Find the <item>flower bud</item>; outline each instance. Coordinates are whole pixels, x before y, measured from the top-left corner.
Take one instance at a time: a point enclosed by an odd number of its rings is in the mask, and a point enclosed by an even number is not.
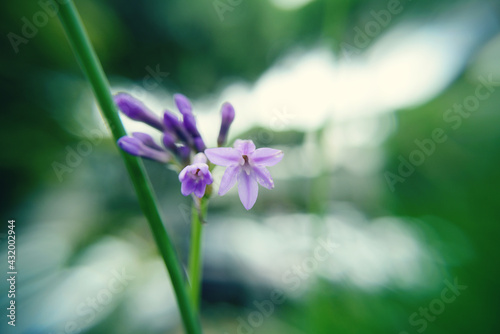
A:
[[[182,115],[191,114],[192,114],[192,107],[191,103],[187,97],[181,94],[175,94],[174,97],[175,104]]]
[[[175,115],[168,110],[164,110],[164,122],[165,126],[168,130],[176,135],[178,139],[190,146],[192,145],[192,139],[188,132],[186,130],[184,126]]]
[[[160,118],[151,111],[140,101],[136,99],[130,95],[125,93],[120,93],[114,96],[114,101],[120,110],[128,117],[133,120],[139,121],[149,125],[161,131],[165,130],[165,127]]]
[[[193,138],[194,143],[194,147],[197,152],[203,152],[206,148],[206,147],[202,138],[200,137],[197,137]]]
[[[200,137],[200,134],[198,130],[196,125],[196,121],[195,117],[191,114],[185,114],[183,118],[183,124],[188,133],[194,138],[196,137]]]
[[[171,133],[167,132],[165,132],[162,139],[163,145],[168,149],[174,153],[177,153],[177,146],[175,142],[176,142],[176,138]]]
[[[124,136],[118,140],[118,146],[124,151],[132,155],[150,159],[165,163],[170,162],[170,157],[168,153],[164,151],[160,151],[147,146],[140,140],[136,138]]]
[[[219,147],[224,145],[227,139],[228,132],[231,125],[235,117],[235,112],[233,106],[229,103],[225,102],[227,103],[224,103],[221,109],[221,125],[219,135],[217,141]]]
[[[159,150],[163,150],[160,146],[156,144],[152,137],[148,134],[140,132],[133,132],[132,135],[132,137],[139,139],[143,144],[154,149]]]

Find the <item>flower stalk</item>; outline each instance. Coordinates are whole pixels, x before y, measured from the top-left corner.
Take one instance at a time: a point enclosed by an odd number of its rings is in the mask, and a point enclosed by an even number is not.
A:
[[[187,293],[181,267],[175,249],[163,224],[156,204],[151,185],[147,177],[141,160],[120,150],[122,156],[136,192],[140,206],[149,223],[155,241],[169,273],[177,300],[186,332],[190,334],[198,334],[202,333],[199,321]],[[73,1],[69,0],[60,4],[59,17],[70,44],[81,67],[91,85],[103,115],[109,126],[115,141],[126,135],[126,133],[120,120],[109,88],[109,84],[99,61],[94,51]]]
[[[192,207],[191,220],[191,240],[188,266],[190,281],[190,299],[195,310],[199,310],[200,297],[201,293],[202,267],[202,234],[208,206],[208,199],[205,197],[198,199],[193,197],[194,199]]]

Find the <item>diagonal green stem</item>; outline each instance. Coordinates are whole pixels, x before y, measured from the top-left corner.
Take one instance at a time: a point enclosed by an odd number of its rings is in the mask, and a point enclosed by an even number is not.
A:
[[[155,240],[169,273],[176,296],[183,322],[187,333],[192,334],[201,334],[201,327],[197,316],[188,297],[181,267],[176,251],[164,227],[156,204],[151,185],[146,175],[142,162],[137,158],[129,155],[120,150],[137,195],[140,206],[150,225]],[[59,17],[68,38],[70,44],[87,78],[90,82],[102,113],[108,123],[115,141],[126,134],[126,133],[120,120],[109,89],[109,84],[84,28],[77,10],[75,6],[71,0],[67,0],[59,7]]]
[[[208,200],[202,197],[199,201],[199,208],[195,202],[193,202],[192,210],[190,255],[189,256],[189,274],[191,286],[190,295],[192,304],[197,311],[199,308],[201,287],[202,265],[202,246],[201,248],[203,226],[206,215],[208,205]]]

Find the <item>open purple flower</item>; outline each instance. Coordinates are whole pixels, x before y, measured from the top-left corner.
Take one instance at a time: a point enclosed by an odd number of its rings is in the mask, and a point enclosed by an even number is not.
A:
[[[258,184],[268,189],[274,189],[274,183],[269,172],[265,167],[277,164],[283,158],[283,152],[279,150],[268,148],[262,148],[256,149],[252,140],[236,140],[233,148],[216,148],[206,149],[205,153],[209,160],[214,164],[227,167],[220,184],[219,191],[219,195],[223,195],[233,187],[238,181],[238,191],[240,199],[243,205],[247,210],[251,209],[254,205],[258,196]]]
[[[208,166],[206,163],[208,161],[203,153],[198,153],[193,159],[193,164],[187,166],[181,171],[179,175],[179,179],[182,184],[181,188],[181,192],[185,197],[192,193],[199,198],[201,198],[205,195],[206,186],[212,183],[213,179]]]

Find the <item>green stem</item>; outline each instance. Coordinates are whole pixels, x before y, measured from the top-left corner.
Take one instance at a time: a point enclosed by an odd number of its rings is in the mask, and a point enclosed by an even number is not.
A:
[[[150,225],[155,240],[169,273],[176,296],[183,322],[187,333],[192,334],[201,334],[201,327],[196,314],[189,300],[180,263],[175,249],[163,225],[155,200],[150,182],[146,175],[142,161],[119,150],[124,161],[137,195],[140,206]],[[115,141],[126,134],[119,117],[109,88],[109,84],[85,30],[75,5],[69,0],[59,6],[59,17],[68,38],[70,44],[85,74],[91,85],[103,115],[108,123]]]
[[[202,264],[201,247],[203,226],[206,215],[208,204],[207,206],[208,200],[204,198],[199,200],[199,204],[193,203],[192,209],[191,234],[191,238],[189,262],[189,274],[191,286],[190,295],[193,307],[197,310],[199,309],[200,295],[201,288]]]

